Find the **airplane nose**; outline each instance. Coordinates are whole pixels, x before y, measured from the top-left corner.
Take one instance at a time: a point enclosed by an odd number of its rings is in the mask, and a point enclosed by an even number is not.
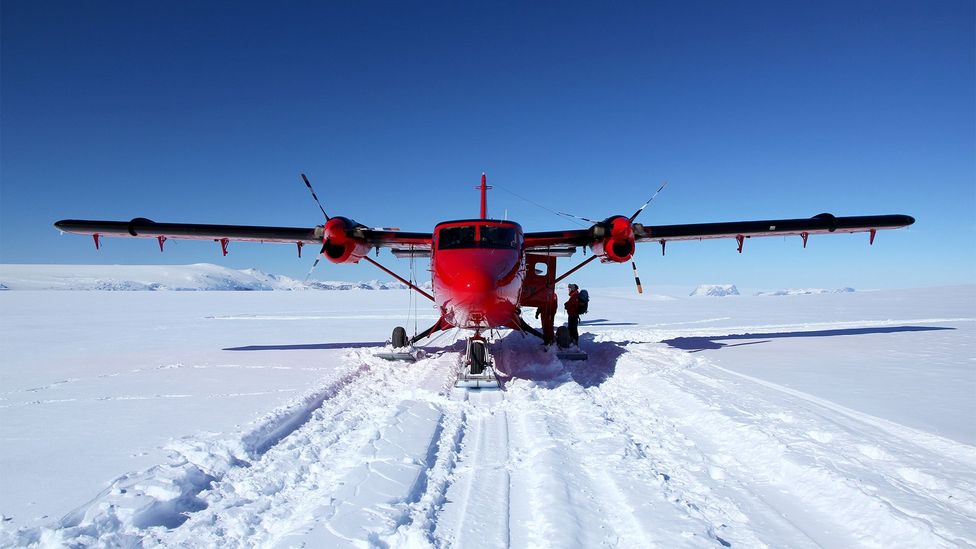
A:
[[[491,291],[495,289],[495,281],[490,274],[478,269],[472,269],[461,273],[460,279],[461,282],[460,287],[467,293],[471,295],[482,295],[487,292]]]

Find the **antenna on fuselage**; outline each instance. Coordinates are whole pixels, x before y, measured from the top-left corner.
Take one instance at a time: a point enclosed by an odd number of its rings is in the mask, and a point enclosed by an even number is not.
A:
[[[480,189],[481,193],[481,197],[480,216],[481,219],[487,219],[487,190],[493,188],[486,185],[486,173],[483,172],[481,178],[481,185],[476,189]]]

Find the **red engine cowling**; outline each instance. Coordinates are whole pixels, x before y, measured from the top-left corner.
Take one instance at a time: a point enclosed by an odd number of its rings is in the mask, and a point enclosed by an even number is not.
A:
[[[635,237],[632,225],[629,219],[623,216],[614,216],[595,226],[594,234],[599,240],[591,246],[594,255],[603,256],[603,261],[621,263],[630,260],[635,250]]]
[[[332,217],[325,225],[323,229],[323,253],[328,260],[334,263],[358,263],[369,251],[370,247],[365,240],[348,234],[352,230],[361,226],[356,222],[344,217]]]

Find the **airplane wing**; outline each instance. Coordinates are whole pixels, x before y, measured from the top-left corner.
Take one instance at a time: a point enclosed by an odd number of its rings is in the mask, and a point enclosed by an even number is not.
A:
[[[808,235],[819,234],[869,232],[873,235],[878,230],[902,228],[914,223],[914,217],[899,214],[891,215],[837,217],[831,214],[824,213],[808,218],[668,225],[643,225],[637,222],[631,225],[634,242],[659,242],[724,238],[735,238],[741,244],[742,240],[753,237],[801,235],[805,242]],[[601,241],[613,231],[614,220],[623,218],[617,217],[595,224],[590,229],[525,233],[526,251],[554,255],[571,255],[577,246],[590,246]]]
[[[325,236],[325,227],[321,225],[309,228],[279,227],[236,225],[160,223],[144,218],[136,218],[130,221],[62,220],[55,223],[55,227],[64,232],[110,237],[156,238],[162,242],[169,239],[210,240],[221,242],[224,246],[231,241],[244,241],[299,244],[322,244]],[[346,236],[361,242],[370,247],[384,247],[411,250],[421,253],[425,250],[429,254],[432,237],[431,233],[421,233],[384,229],[373,229],[351,222],[345,229]]]
[[[804,235],[818,234],[867,232],[885,229],[893,229],[905,227],[914,223],[914,218],[906,215],[887,215],[836,217],[826,212],[809,218],[690,224],[647,226],[634,224],[635,237],[638,242],[667,240],[686,240],[724,238],[775,236]]]

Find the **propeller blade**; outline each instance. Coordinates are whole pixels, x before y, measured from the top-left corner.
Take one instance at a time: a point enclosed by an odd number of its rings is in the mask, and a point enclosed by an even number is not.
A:
[[[323,246],[313,263],[304,280],[306,284],[325,253],[325,243]]]
[[[592,220],[585,217],[575,215],[563,212],[556,212],[557,214],[558,215],[566,217],[579,219],[590,223],[598,223],[598,221]]]
[[[637,284],[637,293],[641,294],[644,293],[644,288],[640,284],[640,276],[637,275],[637,263],[631,261],[630,266],[634,268],[634,280]]]
[[[302,173],[301,176],[305,184],[310,191],[313,198],[318,205],[327,222],[330,218],[326,213],[308,179],[304,173]]]
[[[632,223],[639,214],[650,204],[663,189],[667,186],[668,182],[666,180],[657,191],[630,217],[629,221]]]
[[[642,294],[643,292],[642,287],[639,276],[637,270],[636,263],[632,260],[632,266],[638,294]]]

